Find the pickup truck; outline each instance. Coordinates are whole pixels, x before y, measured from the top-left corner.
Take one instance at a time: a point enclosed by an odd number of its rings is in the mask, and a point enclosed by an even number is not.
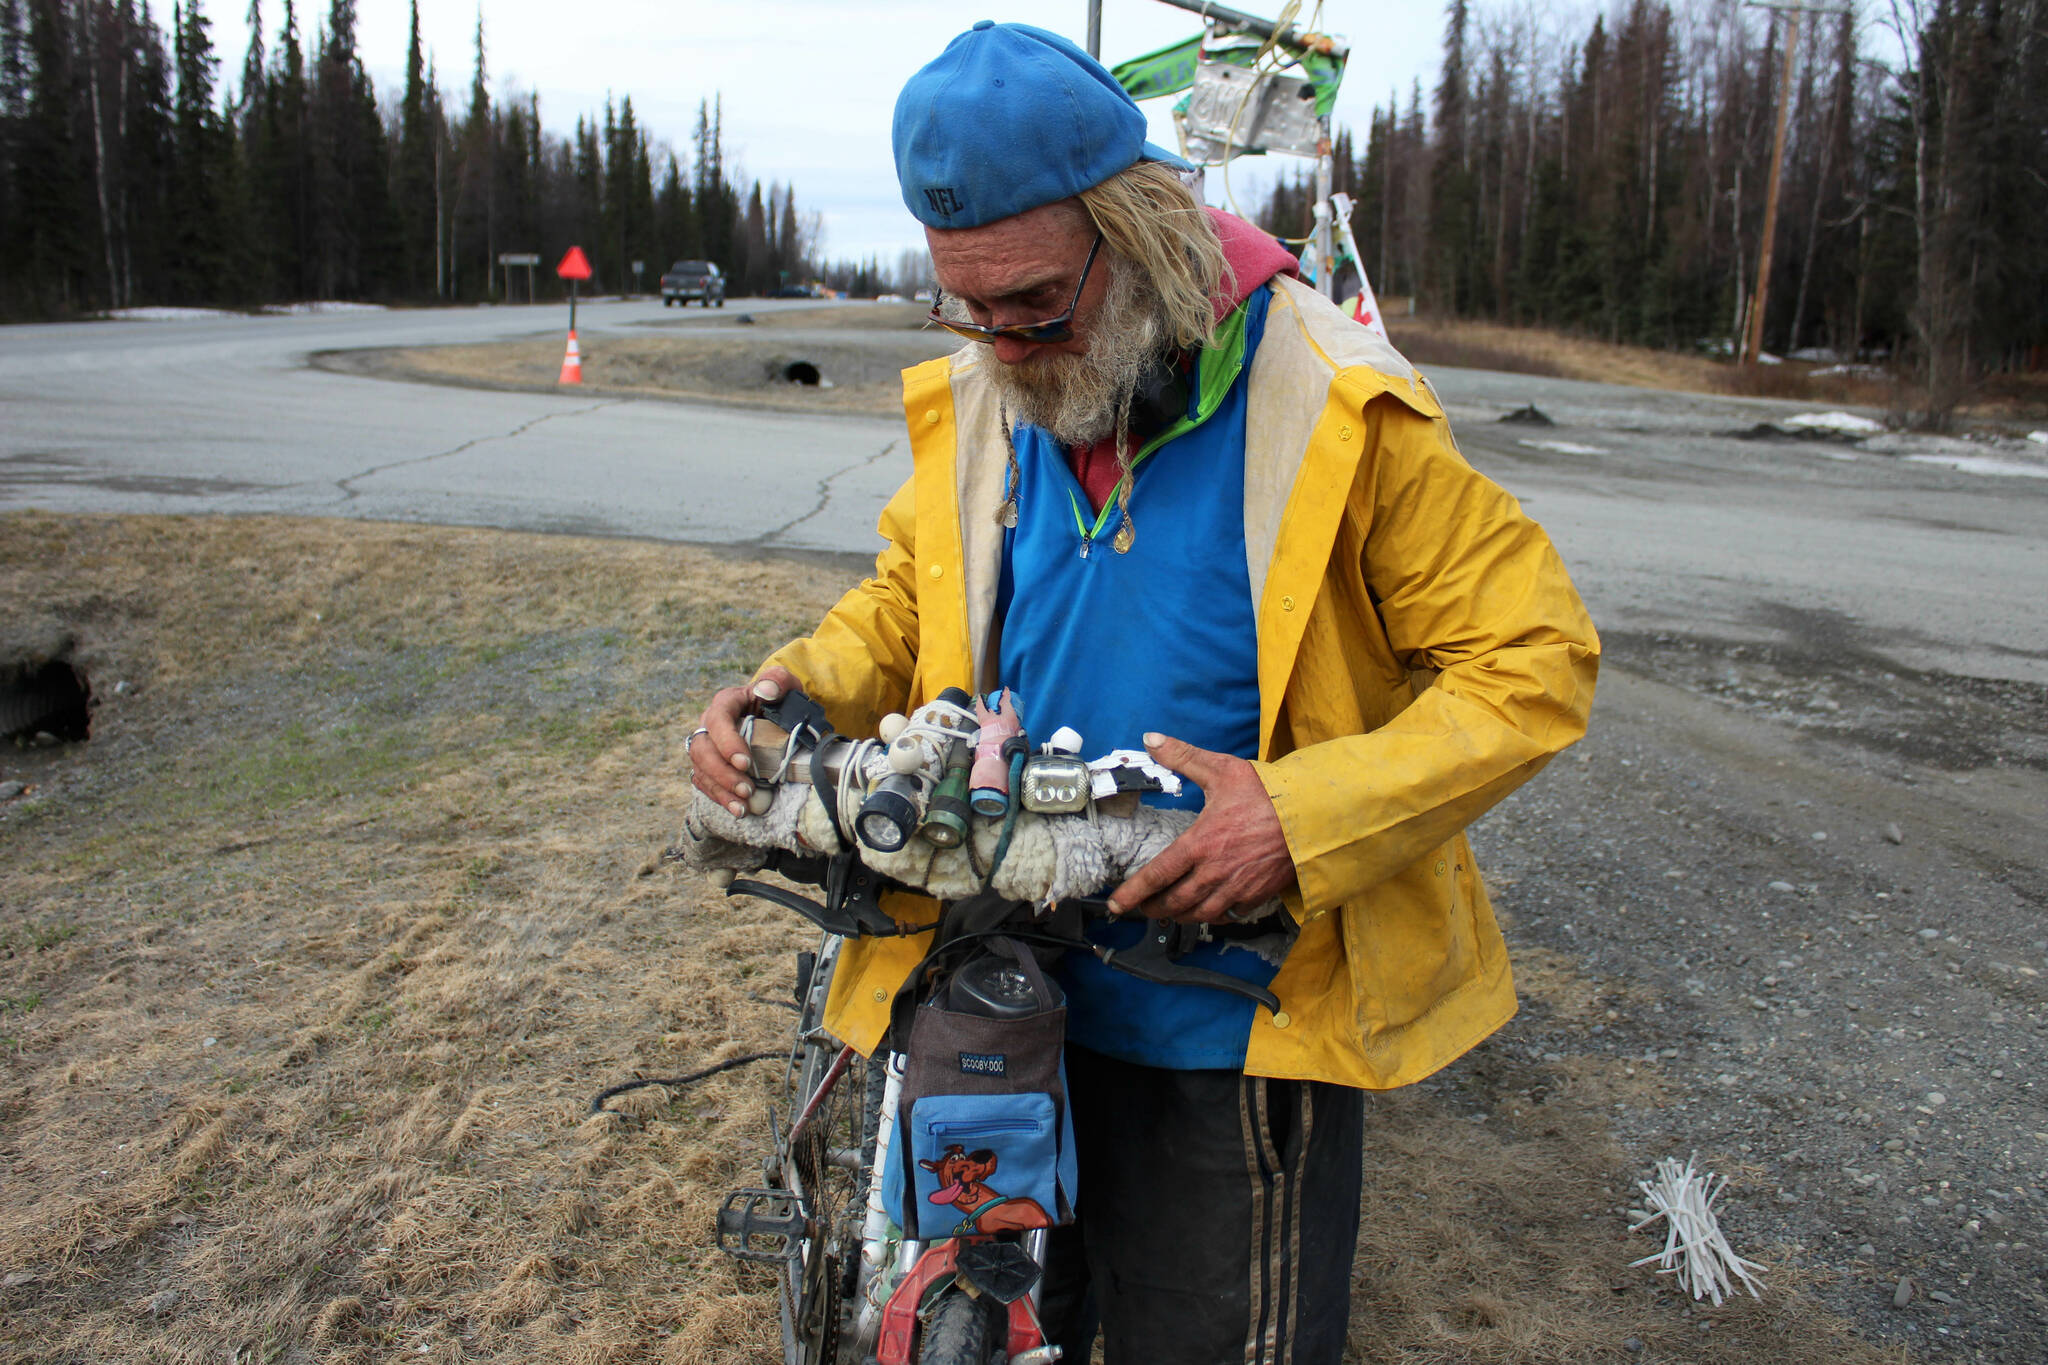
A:
[[[659,285],[665,308],[680,302],[686,306],[692,299],[704,307],[717,306],[723,308],[725,300],[725,281],[716,263],[700,260],[675,261],[670,271],[662,276]]]

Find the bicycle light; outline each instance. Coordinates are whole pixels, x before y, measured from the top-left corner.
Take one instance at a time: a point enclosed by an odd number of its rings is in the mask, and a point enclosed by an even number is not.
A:
[[[1022,778],[1022,803],[1025,810],[1042,814],[1072,813],[1084,810],[1090,801],[1091,779],[1086,762],[1075,756],[1060,754],[1040,754],[1027,759]]]
[[[971,805],[977,813],[992,817],[1004,816],[1009,806],[1009,773],[1013,748],[1029,752],[1014,694],[1006,688],[1000,692],[997,706],[992,710],[978,698],[974,702],[976,718],[980,726],[972,768]]]
[[[924,822],[919,832],[924,839],[939,848],[956,848],[967,838],[971,813],[969,803],[969,777],[972,754],[965,741],[955,742],[948,754],[943,777],[930,800]]]
[[[855,820],[856,833],[862,843],[878,853],[892,853],[901,849],[918,829],[925,803],[923,786],[918,776],[891,772],[879,780],[863,801]]]

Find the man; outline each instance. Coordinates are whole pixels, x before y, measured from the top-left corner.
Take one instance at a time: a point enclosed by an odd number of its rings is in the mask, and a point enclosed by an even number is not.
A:
[[[898,100],[893,137],[904,202],[925,226],[940,295],[934,317],[971,343],[904,376],[914,475],[883,512],[876,575],[843,598],[813,635],[776,653],[749,688],[720,692],[691,748],[696,786],[737,813],[751,793],[737,721],[755,699],[801,686],[845,733],[863,734],[950,686],[1015,689],[1034,734],[1074,725],[1092,754],[1139,744],[1191,781],[1192,829],[1110,895],[1126,920],[1098,931],[1107,942],[1134,941],[1140,916],[1210,925],[1212,938],[1186,960],[1265,984],[1282,1002],[1276,1013],[1215,990],[1137,982],[1077,953],[1060,970],[1069,998],[1068,1080],[1081,1166],[1078,1236],[1046,1299],[1050,1331],[1082,1361],[1094,1316],[1074,1305],[1084,1283],[1112,1362],[1336,1361],[1343,1351],[1361,1179],[1364,1090],[1403,1086],[1436,1071],[1505,1022],[1515,1005],[1503,944],[1461,829],[1585,730],[1598,654],[1595,634],[1549,542],[1507,494],[1464,464],[1433,394],[1394,350],[1291,277],[1294,259],[1250,225],[1196,205],[1133,103],[1100,66],[1055,34],[982,21],[912,79]],[[828,1024],[864,1052],[879,1043],[890,1000],[924,950],[921,939],[850,944],[834,977]],[[1286,914],[1252,918],[1277,895]]]

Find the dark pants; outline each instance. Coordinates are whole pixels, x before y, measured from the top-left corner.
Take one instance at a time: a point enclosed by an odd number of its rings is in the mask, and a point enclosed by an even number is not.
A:
[[[1363,1094],[1357,1090],[1325,1083],[1272,1080],[1221,1070],[1171,1071],[1124,1063],[1070,1044],[1065,1058],[1079,1165],[1078,1223],[1053,1233],[1044,1304],[1045,1327],[1073,1365],[1084,1365],[1099,1324],[1109,1365],[1337,1365],[1344,1349],[1362,1181]]]

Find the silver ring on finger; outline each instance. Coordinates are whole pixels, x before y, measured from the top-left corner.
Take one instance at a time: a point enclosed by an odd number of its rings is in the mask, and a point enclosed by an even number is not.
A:
[[[696,739],[708,734],[708,727],[700,726],[691,732],[686,741],[685,748],[686,753],[693,747]]]

